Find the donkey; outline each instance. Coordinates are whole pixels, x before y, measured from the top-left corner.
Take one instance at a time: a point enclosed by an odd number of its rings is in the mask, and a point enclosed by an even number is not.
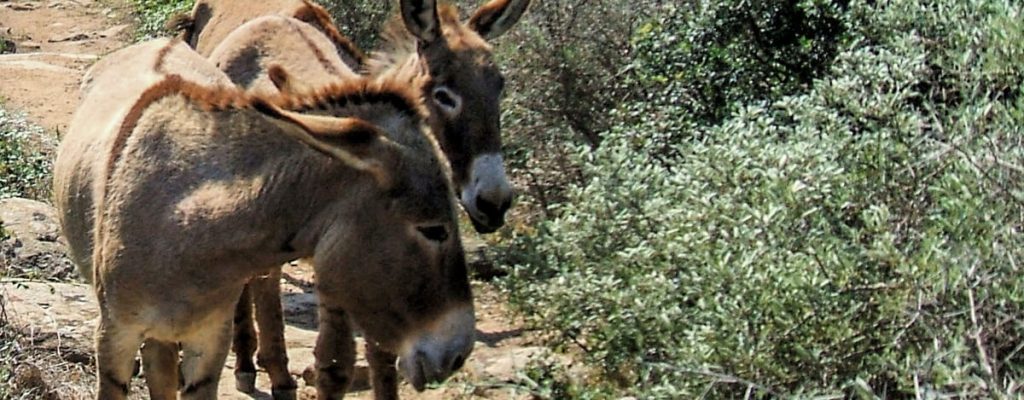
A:
[[[254,95],[275,95],[304,93],[315,87],[364,79],[346,65],[338,55],[331,40],[315,27],[296,19],[280,15],[268,15],[251,20],[232,32],[212,52],[209,59],[238,85]],[[256,353],[259,366],[265,368],[270,378],[272,393],[275,399],[292,399],[298,384],[289,372],[280,294],[281,269],[274,269],[263,276],[254,277],[246,286],[237,305],[232,346],[236,355],[234,372],[236,389],[246,393],[254,392],[257,372],[252,356]],[[317,374],[316,383],[322,392],[344,393],[348,382],[347,375],[340,375],[336,370]],[[355,342],[338,340],[334,349],[319,349],[325,358],[334,353],[343,354],[354,352]],[[415,76],[396,77],[414,86]],[[253,323],[253,305],[260,328],[257,332]],[[379,368],[394,371],[392,358],[390,364]]]
[[[427,98],[433,130],[451,163],[464,207],[479,232],[490,232],[504,224],[503,215],[510,205],[511,191],[505,176],[501,155],[498,105],[503,80],[492,59],[491,50],[485,39],[499,36],[516,23],[526,10],[529,1],[494,0],[477,11],[466,24],[458,20],[458,10],[451,6],[437,7],[433,1],[401,1],[402,16],[390,22],[384,33],[387,43],[384,51],[376,52],[368,65],[371,75],[400,71],[431,79],[419,88]],[[194,7],[192,20],[182,37],[201,52],[209,51],[210,58],[238,84],[257,92],[294,91],[336,79],[352,79],[353,62],[361,53],[348,54],[343,50],[351,47],[351,41],[337,41],[338,34],[320,8],[306,1],[278,1],[277,15],[311,15],[314,8],[322,12],[313,27],[325,33],[326,38],[295,22],[287,23],[282,19],[248,23],[223,37],[227,21],[239,21],[276,10],[242,7],[229,1],[201,0]],[[264,278],[255,278],[252,288],[244,293],[236,317],[236,384],[241,391],[254,391],[255,371],[251,356],[256,350],[251,307],[247,301],[251,293],[256,304],[256,317],[260,325],[258,358],[270,375],[275,394],[295,387],[294,379],[288,374],[279,296],[280,271],[275,271]],[[397,384],[393,370],[394,356],[375,351],[372,339],[367,345],[374,387],[379,398],[397,398]],[[288,82],[273,73],[268,65],[287,65],[289,71],[298,71]],[[332,48],[340,51],[340,58],[329,53]],[[210,43],[221,43],[210,51]],[[471,101],[463,105],[463,98]]]
[[[167,24],[171,30],[180,32],[180,37],[202,55],[208,57],[219,44],[235,29],[253,18],[269,15],[280,15],[294,18],[312,25],[330,38],[338,53],[348,65],[361,65],[366,55],[345,36],[339,32],[330,15],[323,7],[308,0],[266,0],[258,2],[222,0],[199,0],[195,4],[191,13],[175,16]]]
[[[191,15],[177,18],[176,25],[182,29],[181,37],[201,54],[209,56],[235,28],[247,21],[263,15],[286,15],[309,23],[330,37],[343,61],[352,69],[375,75],[390,70],[412,68],[429,78],[421,88],[428,105],[430,125],[450,162],[460,201],[478,232],[490,233],[504,225],[504,215],[511,205],[513,194],[505,172],[501,150],[500,121],[500,100],[505,82],[494,60],[492,47],[487,41],[502,35],[517,23],[529,6],[531,0],[491,0],[476,10],[467,21],[460,21],[457,7],[446,4],[438,5],[435,0],[400,0],[400,16],[389,21],[382,32],[384,44],[368,58],[336,29],[324,9],[307,0],[273,0],[258,5],[230,0],[197,0]],[[300,59],[291,62],[306,62]]]
[[[179,41],[157,40],[121,49],[91,74],[91,84],[59,150],[55,168],[54,191],[63,230],[80,271],[93,284],[101,312],[96,337],[99,399],[126,399],[134,355],[141,345],[152,399],[177,399],[181,380],[181,399],[216,399],[219,374],[227,354],[234,306],[247,279],[290,260],[312,257],[317,278],[320,322],[318,349],[351,337],[349,317],[375,338],[382,348],[401,354],[400,371],[419,390],[459,369],[473,347],[473,306],[447,170],[436,142],[426,132],[423,105],[407,87],[384,79],[365,79],[325,88],[306,96],[259,97],[227,85],[229,79]],[[351,369],[354,353],[316,359],[320,371]],[[221,83],[217,86],[195,83],[191,77]]]

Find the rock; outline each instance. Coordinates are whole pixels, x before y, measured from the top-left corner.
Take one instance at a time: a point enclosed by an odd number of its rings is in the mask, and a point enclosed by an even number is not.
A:
[[[17,48],[19,48],[23,50],[37,50],[41,48],[41,45],[38,43],[30,41],[24,41],[17,44]]]
[[[32,3],[9,3],[6,7],[15,11],[29,11],[34,10],[38,8],[38,4]]]
[[[8,315],[17,327],[23,325],[22,331],[35,333],[38,338],[53,337],[52,344],[62,350],[76,352],[80,354],[91,354],[92,339],[99,313],[93,291],[88,285],[75,283],[30,282],[22,280],[0,281],[0,290],[4,295]]]
[[[6,234],[4,239],[0,241],[0,270],[10,270],[5,273],[8,277],[24,277],[41,278],[49,280],[67,280],[77,276],[73,264],[67,255],[66,247],[58,240],[60,231],[55,209],[47,204],[27,199],[0,199],[0,226]]]
[[[352,375],[350,378],[349,389],[351,391],[371,390],[370,369],[368,363],[361,352],[358,352],[356,362],[353,368]],[[306,366],[299,374],[295,374],[295,370],[292,373],[301,377],[306,386],[315,387],[316,384],[317,372],[315,365],[311,363]],[[364,349],[362,341],[357,339],[356,349]]]
[[[514,381],[517,372],[526,368],[532,361],[547,357],[551,354],[548,349],[541,347],[523,347],[505,350],[502,355],[497,355],[484,359],[478,359],[479,365],[470,366],[474,373],[484,379],[491,379],[499,381]]]
[[[118,36],[129,28],[129,25],[125,24],[113,26],[97,34],[98,37],[105,38]]]
[[[37,366],[30,364],[23,364],[14,369],[13,385],[16,392],[27,393],[33,394],[37,399],[44,400],[59,400],[60,398],[55,391],[52,390],[44,378],[42,372]]]
[[[68,34],[55,36],[48,39],[48,42],[53,43],[60,42],[79,41],[88,39],[89,35],[85,33],[70,33]]]
[[[490,281],[498,277],[506,276],[507,272],[497,266],[489,256],[487,252],[488,246],[485,242],[474,236],[470,235],[463,236],[463,245],[466,257],[467,265],[474,279],[486,281]]]

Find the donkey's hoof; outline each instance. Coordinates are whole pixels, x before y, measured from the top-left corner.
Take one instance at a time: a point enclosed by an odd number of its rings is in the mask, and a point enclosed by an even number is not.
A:
[[[286,389],[272,389],[272,396],[274,400],[296,400],[297,396],[297,390],[294,388],[290,388]]]
[[[256,391],[256,385],[255,385],[257,373],[253,372],[236,371],[235,374],[236,389],[241,392],[246,393],[252,393]]]

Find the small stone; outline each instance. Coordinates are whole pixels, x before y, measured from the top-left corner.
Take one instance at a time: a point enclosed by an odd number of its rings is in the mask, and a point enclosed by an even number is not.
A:
[[[19,391],[25,393],[33,393],[37,399],[48,400],[55,400],[59,398],[50,388],[43,377],[41,370],[36,365],[27,364],[19,366],[15,369],[13,383],[15,388]]]
[[[98,37],[105,38],[114,37],[119,35],[128,29],[129,25],[125,24],[117,25],[109,28],[97,34]]]
[[[41,45],[38,43],[30,41],[25,41],[17,44],[17,47],[24,50],[37,50],[41,48]]]
[[[47,41],[51,43],[62,42],[79,41],[88,39],[90,35],[83,33],[72,33],[65,35],[52,37]]]
[[[7,5],[7,7],[15,11],[29,11],[37,9],[38,5],[34,3],[12,3]]]

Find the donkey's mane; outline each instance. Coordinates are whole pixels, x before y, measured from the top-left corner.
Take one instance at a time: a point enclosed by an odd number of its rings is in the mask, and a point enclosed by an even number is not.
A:
[[[348,81],[336,82],[311,92],[295,94],[283,93],[272,99],[268,99],[271,103],[285,109],[296,111],[324,110],[333,107],[343,107],[370,104],[386,104],[390,106],[397,112],[419,121],[425,121],[428,115],[420,94],[413,86],[401,79],[358,79]]]

